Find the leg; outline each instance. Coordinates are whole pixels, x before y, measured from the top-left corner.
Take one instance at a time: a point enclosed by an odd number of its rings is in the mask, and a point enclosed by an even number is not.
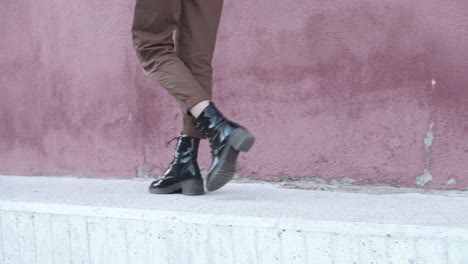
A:
[[[210,141],[213,159],[207,177],[207,190],[212,191],[219,189],[232,179],[235,173],[237,157],[240,151],[248,151],[254,143],[254,137],[244,128],[224,118],[221,113],[217,110],[212,102],[204,101],[190,109],[191,115],[187,113],[184,117],[184,133],[195,137],[202,138],[199,129]],[[211,97],[212,75],[212,68],[211,64],[222,7],[222,0],[182,0],[182,7],[177,38],[177,52],[180,58],[192,72],[194,76]],[[193,123],[197,123],[198,130],[194,127]]]
[[[176,39],[176,52],[179,57],[190,70],[195,78],[209,96],[209,100],[211,100],[212,90],[212,66],[211,64],[215,47],[217,33],[223,5],[223,0],[183,0],[181,3],[181,10]],[[183,133],[192,137],[199,138],[206,137],[194,127],[194,117],[184,110]]]
[[[134,19],[132,27],[132,31],[134,46],[144,71],[152,79],[156,81],[170,93],[181,105],[184,112],[187,112],[191,107],[204,100],[210,100],[210,93],[205,90],[195,78],[191,71],[181,60],[175,53],[173,37],[173,32],[177,29],[180,11],[180,0],[136,0]]]
[[[210,95],[199,83],[190,71],[175,53],[174,49],[173,32],[177,28],[180,10],[180,0],[137,0],[132,30],[134,45],[139,59],[146,74],[162,86],[180,103],[184,112],[200,102],[210,99]],[[204,193],[202,177],[196,160],[199,140],[191,137],[179,137],[173,161],[161,178],[151,183],[149,189],[150,193],[165,194],[179,192],[188,195],[200,195]]]

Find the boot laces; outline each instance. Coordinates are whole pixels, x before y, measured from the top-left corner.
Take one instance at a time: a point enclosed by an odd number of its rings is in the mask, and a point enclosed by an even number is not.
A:
[[[177,151],[178,141],[182,138],[179,136],[180,137],[175,137],[170,140],[166,142],[166,147],[169,147],[170,143],[174,142],[173,141],[177,140],[177,145],[176,143],[174,148],[177,153]],[[169,168],[176,163],[176,153],[175,153],[172,161],[170,162],[169,167]]]
[[[175,140],[176,140],[180,139],[180,135],[179,137],[175,137],[170,140],[166,142],[166,147],[168,147],[172,141],[173,142]],[[176,145],[177,147],[177,144]]]

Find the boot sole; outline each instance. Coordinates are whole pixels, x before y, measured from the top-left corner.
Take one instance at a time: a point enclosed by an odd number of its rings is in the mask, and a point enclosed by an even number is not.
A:
[[[234,130],[230,136],[229,136],[226,148],[221,155],[219,163],[217,167],[208,175],[207,180],[207,190],[211,192],[219,189],[229,182],[234,176],[236,169],[236,164],[238,156],[240,151],[247,152],[251,149],[256,139],[244,128],[239,128]]]
[[[189,179],[191,180],[186,180],[172,185],[165,188],[153,188],[149,187],[149,192],[153,194],[169,194],[178,193],[182,192],[183,195],[192,196],[202,195],[205,193],[203,184],[203,180],[199,179]]]

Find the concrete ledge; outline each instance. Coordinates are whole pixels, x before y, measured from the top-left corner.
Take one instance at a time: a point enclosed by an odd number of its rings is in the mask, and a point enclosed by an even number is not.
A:
[[[187,197],[180,195],[159,196],[151,195],[146,192],[148,181],[134,180],[111,180],[67,178],[0,176],[0,263],[223,263],[305,263],[360,263],[401,263],[468,264],[468,198],[464,192],[449,192],[436,195],[410,193],[377,195],[373,194],[291,190],[263,184],[231,184],[217,192],[198,197]]]

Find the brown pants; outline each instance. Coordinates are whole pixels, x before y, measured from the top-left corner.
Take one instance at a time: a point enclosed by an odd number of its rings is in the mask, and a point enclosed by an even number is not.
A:
[[[152,79],[156,81],[163,87],[180,103],[184,116],[182,133],[197,138],[203,138],[203,136],[193,125],[194,118],[187,112],[191,107],[204,100],[211,100],[212,92],[212,68],[211,64],[215,45],[217,32],[224,0],[136,0],[136,4],[132,29],[134,47],[145,73]],[[174,42],[173,36],[174,30],[176,33]]]

